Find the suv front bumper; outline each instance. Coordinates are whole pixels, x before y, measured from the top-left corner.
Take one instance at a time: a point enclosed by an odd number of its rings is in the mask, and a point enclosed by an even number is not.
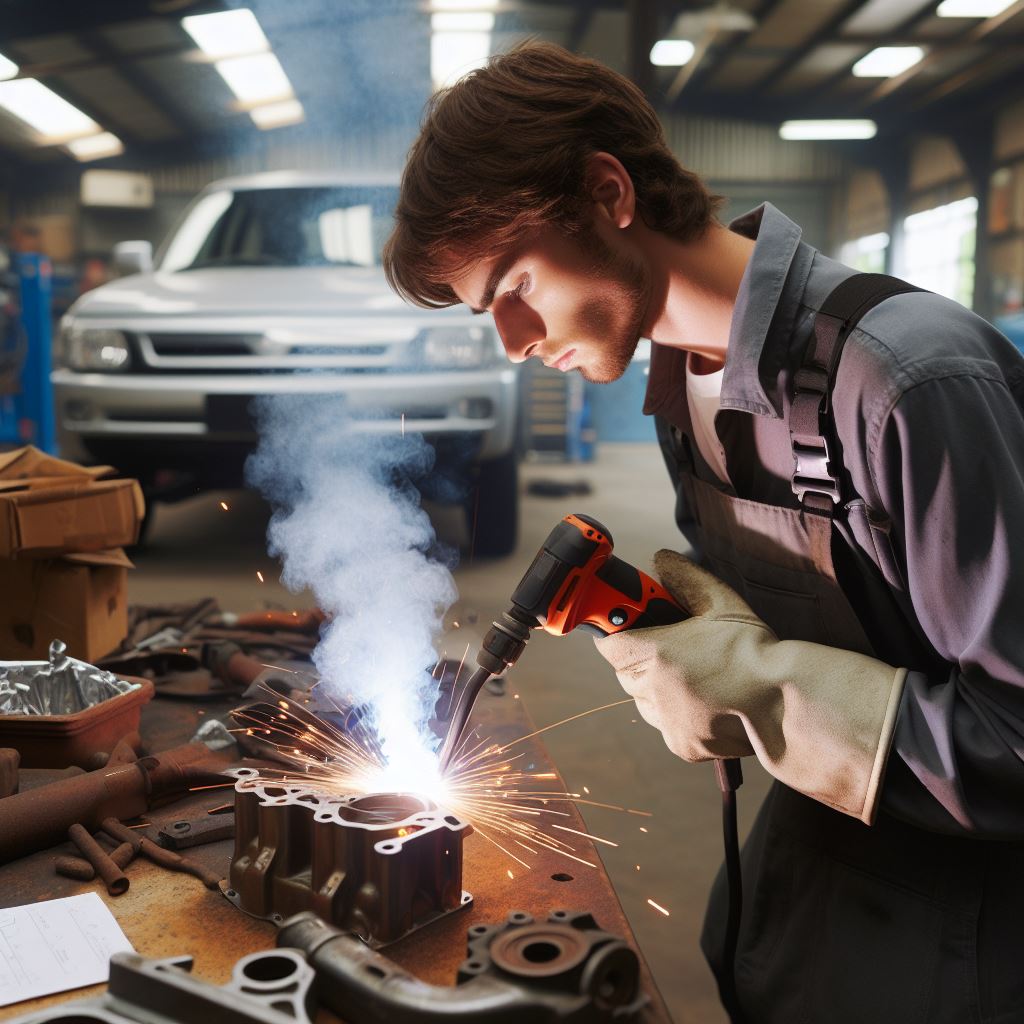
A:
[[[60,368],[52,373],[58,421],[65,436],[90,448],[90,442],[117,442],[122,449],[136,440],[142,448],[151,449],[161,440],[170,448],[176,440],[208,445],[212,448],[255,442],[255,434],[243,413],[248,399],[266,395],[336,395],[357,429],[379,432],[415,431],[433,437],[472,435],[480,438],[480,458],[493,458],[505,454],[516,445],[517,373],[510,365],[489,370],[403,374],[254,374],[242,376],[206,374],[139,374],[83,373]]]

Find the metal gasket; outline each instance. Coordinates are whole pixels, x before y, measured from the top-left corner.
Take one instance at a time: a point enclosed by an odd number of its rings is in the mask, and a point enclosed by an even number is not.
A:
[[[227,880],[220,887],[229,900],[248,914],[277,923],[306,909],[377,948],[396,940],[434,920],[469,904],[473,897],[462,889],[463,840],[472,827],[419,795],[399,793],[333,797],[294,783],[276,783],[261,776],[257,770],[243,768],[226,773],[235,776],[235,850]]]

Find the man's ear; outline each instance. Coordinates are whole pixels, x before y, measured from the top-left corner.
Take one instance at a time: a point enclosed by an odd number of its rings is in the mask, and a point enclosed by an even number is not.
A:
[[[612,155],[604,152],[597,152],[589,156],[587,162],[587,185],[590,196],[596,205],[599,216],[604,216],[619,228],[626,228],[634,221],[636,210],[636,197],[631,177],[619,160]]]

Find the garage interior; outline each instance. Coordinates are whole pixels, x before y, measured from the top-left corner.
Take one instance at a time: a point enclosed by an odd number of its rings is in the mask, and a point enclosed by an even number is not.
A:
[[[651,353],[645,341],[620,380],[600,386],[543,366],[505,364],[492,329],[458,311],[399,310],[377,265],[394,192],[428,97],[473,63],[534,37],[595,58],[635,80],[658,110],[673,152],[724,198],[723,223],[767,201],[802,226],[804,241],[857,270],[894,274],[969,306],[1024,349],[1024,0],[693,0],[99,0],[86,4],[5,0],[0,19],[0,449],[31,447],[65,462],[0,463],[0,511],[11,527],[0,548],[4,586],[0,660],[46,663],[52,639],[67,642],[67,656],[150,681],[140,719],[72,754],[66,737],[42,752],[19,732],[16,712],[0,713],[0,745],[21,755],[0,765],[0,821],[9,802],[96,771],[136,727],[142,742],[120,767],[200,738],[220,744],[218,770],[261,752],[225,745],[255,722],[230,715],[243,702],[278,700],[217,677],[216,660],[240,655],[260,677],[309,679],[319,629],[364,598],[372,608],[421,608],[433,599],[394,577],[382,527],[344,474],[360,469],[330,446],[383,435],[388,446],[369,475],[437,454],[438,472],[420,482],[428,523],[405,489],[396,500],[394,532],[411,522],[409,548],[452,572],[431,642],[441,680],[461,678],[550,531],[567,515],[583,512],[608,527],[618,556],[648,572],[656,548],[686,550],[652,420],[641,413]],[[466,833],[460,877],[473,903],[452,905],[386,939],[381,953],[431,986],[451,986],[466,963],[466,929],[500,923],[517,910],[542,923],[553,910],[588,913],[628,949],[645,1003],[619,1019],[715,1024],[728,1020],[698,944],[708,891],[722,861],[721,798],[710,765],[685,765],[639,717],[587,635],[537,636],[502,685],[491,682],[479,700],[478,716],[504,738],[564,722],[530,741],[531,768],[566,793],[574,860],[560,841],[524,859]],[[102,999],[106,982],[53,982],[34,991],[15,966],[30,947],[4,937],[7,911],[97,892],[135,952],[150,960],[187,956],[206,988],[227,984],[240,959],[274,949],[279,919],[246,908],[231,834],[179,851],[223,881],[220,891],[135,849],[127,892],[55,873],[54,859],[80,855],[62,831],[0,849],[0,1020],[102,1020],[60,1015],[73,1001]],[[311,279],[270,279],[291,257],[224,255],[230,242],[188,239],[180,228],[230,192],[236,204],[275,188],[301,191],[319,219],[322,253]],[[230,781],[178,787],[175,801],[110,812],[155,846],[159,829],[178,821],[242,823]],[[406,382],[379,319],[407,316],[405,341],[441,355]],[[749,757],[738,802],[741,837],[749,828],[772,779]],[[217,639],[193,643],[174,621],[206,598],[216,602]],[[268,648],[258,617],[306,622],[299,645]],[[133,647],[126,638],[141,609],[170,608],[155,642]],[[321,579],[294,535],[306,522],[309,546],[351,589]],[[243,469],[261,430],[274,437],[262,473]],[[227,42],[205,33],[207,16],[242,13]],[[44,492],[69,504],[33,532],[32,517]],[[308,1008],[279,995],[258,1011],[301,1019]],[[504,994],[527,1020],[532,971]],[[820,139],[809,125],[839,119],[851,137]],[[378,993],[375,1012],[419,1019]],[[262,394],[276,395],[288,416],[251,405]],[[301,471],[325,452],[322,488]],[[301,489],[326,505],[302,516]],[[176,274],[166,261],[191,244]],[[291,695],[280,706],[302,720]],[[420,455],[394,455],[407,440]],[[250,624],[232,640],[235,616]]]

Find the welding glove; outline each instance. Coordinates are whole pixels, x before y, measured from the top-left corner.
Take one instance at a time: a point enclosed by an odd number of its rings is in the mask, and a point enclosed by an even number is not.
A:
[[[687,558],[664,549],[655,555],[655,568],[663,584],[692,617],[673,625],[622,632],[595,641],[600,652],[612,665],[624,690],[635,698],[641,717],[661,731],[668,747],[681,758],[690,762],[755,754],[770,774],[795,790],[870,824],[874,816],[906,672],[865,655],[805,641],[780,640],[735,591]]]

